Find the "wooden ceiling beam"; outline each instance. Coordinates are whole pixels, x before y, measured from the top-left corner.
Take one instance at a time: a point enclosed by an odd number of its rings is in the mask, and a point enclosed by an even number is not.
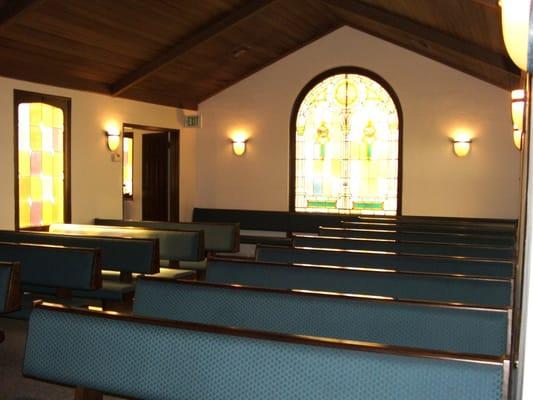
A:
[[[499,8],[499,4],[498,6],[499,1],[497,0],[470,0],[472,1],[479,4],[483,5],[487,7],[494,8]]]
[[[359,1],[347,0],[322,0],[327,4],[332,7],[343,12],[379,22],[379,23],[410,35],[417,38],[421,41],[446,48],[470,58],[500,69],[508,73],[519,75],[519,70],[512,62],[508,56],[495,52],[472,43],[453,36],[402,16],[394,14],[380,8],[375,7]]]
[[[246,2],[246,4],[240,8],[233,11],[226,16],[213,23],[210,23],[182,40],[176,43],[171,47],[161,53],[152,60],[127,75],[111,85],[111,92],[114,96],[119,95],[135,84],[145,79],[151,74],[168,64],[184,53],[224,32],[261,11],[264,8],[277,0],[252,0]]]
[[[9,0],[0,10],[0,32],[14,22],[24,14],[29,11],[43,4],[47,0]]]

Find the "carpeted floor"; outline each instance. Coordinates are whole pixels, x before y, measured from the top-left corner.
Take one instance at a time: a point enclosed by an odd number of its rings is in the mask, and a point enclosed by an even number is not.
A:
[[[74,397],[74,389],[57,385],[46,383],[23,377],[21,372],[25,345],[27,326],[27,320],[18,320],[6,318],[0,318],[0,330],[4,331],[5,335],[5,341],[0,344],[0,400],[72,400]],[[120,399],[116,397],[104,396],[104,400]]]

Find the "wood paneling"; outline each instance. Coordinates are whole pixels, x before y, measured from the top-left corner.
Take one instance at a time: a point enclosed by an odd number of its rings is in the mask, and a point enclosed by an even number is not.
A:
[[[0,75],[78,89],[118,95],[122,97],[177,107],[196,108],[199,102],[337,28],[346,24],[414,51],[505,89],[516,88],[520,75],[505,53],[500,24],[500,11],[496,0],[208,0],[197,1],[143,0],[0,0]]]

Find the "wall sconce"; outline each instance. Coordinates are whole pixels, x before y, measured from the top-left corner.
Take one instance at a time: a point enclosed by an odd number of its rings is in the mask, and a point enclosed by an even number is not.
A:
[[[244,139],[232,139],[232,143],[233,153],[237,156],[241,156],[245,153],[246,149],[246,140]]]
[[[110,151],[115,152],[119,148],[120,144],[120,132],[118,128],[116,127],[108,127],[105,132],[107,136],[107,144]]]
[[[531,24],[532,6],[531,0],[500,0],[499,4],[501,8],[502,18],[502,28],[505,46],[510,57],[519,68],[525,71],[531,71],[533,68],[533,57],[529,58],[530,45],[533,40],[533,30],[529,29]]]
[[[515,147],[519,150],[521,150],[522,144],[522,138],[523,132],[515,128],[513,132],[513,139]]]
[[[453,148],[454,154],[458,157],[463,157],[467,155],[470,151],[472,140],[471,138],[467,137],[461,137],[459,138],[452,138],[451,140],[453,144]]]

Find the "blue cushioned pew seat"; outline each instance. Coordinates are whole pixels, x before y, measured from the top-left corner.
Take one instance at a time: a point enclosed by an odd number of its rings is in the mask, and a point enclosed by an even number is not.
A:
[[[279,263],[271,263],[233,259],[211,258],[208,262],[206,281],[216,283],[232,283],[253,286],[287,289],[305,289],[317,291],[348,293],[391,297],[395,299],[467,304],[489,307],[509,307],[512,303],[512,281],[508,279],[461,277],[441,275],[404,273],[393,270],[378,270],[312,265],[295,265]]]
[[[401,271],[435,273],[468,275],[472,276],[499,277],[509,278],[513,276],[513,263],[505,260],[479,259],[445,256],[417,255],[407,255],[395,252],[386,252],[354,250],[325,249],[259,245],[256,249],[256,257],[257,261],[296,263],[304,263],[330,265],[354,267],[382,268],[393,268]]]
[[[490,259],[512,260],[514,256],[514,247],[508,246],[469,245],[465,244],[430,243],[407,241],[399,241],[391,239],[368,239],[333,236],[317,236],[311,235],[297,234],[293,236],[293,246],[298,247],[331,248],[339,249],[356,250],[389,251],[410,254],[445,255]]]
[[[339,227],[332,227],[320,226],[318,229],[319,235],[330,236],[340,236],[362,238],[370,238],[383,239],[415,241],[430,243],[445,243],[452,244],[459,243],[477,245],[515,246],[515,237],[487,234],[483,235],[431,232],[420,231],[414,232],[401,231],[386,229],[375,230],[363,229],[354,229]]]
[[[465,306],[425,304],[397,301],[390,299],[371,299],[349,295],[269,289],[223,285],[202,282],[180,281],[149,277],[145,277],[138,280],[133,311],[134,315],[242,328],[273,332],[375,342],[392,345],[469,354],[502,356],[509,353],[508,328],[511,313],[510,309],[471,308]]]
[[[25,376],[74,387],[139,399],[196,399],[209,400],[222,399],[245,400],[297,399],[318,400],[330,399],[343,400],[448,400],[452,399],[483,400],[501,400],[507,393],[508,362],[505,358],[463,356],[450,353],[432,353],[371,343],[295,336],[172,321],[150,319],[37,304],[30,318],[23,369]]]

